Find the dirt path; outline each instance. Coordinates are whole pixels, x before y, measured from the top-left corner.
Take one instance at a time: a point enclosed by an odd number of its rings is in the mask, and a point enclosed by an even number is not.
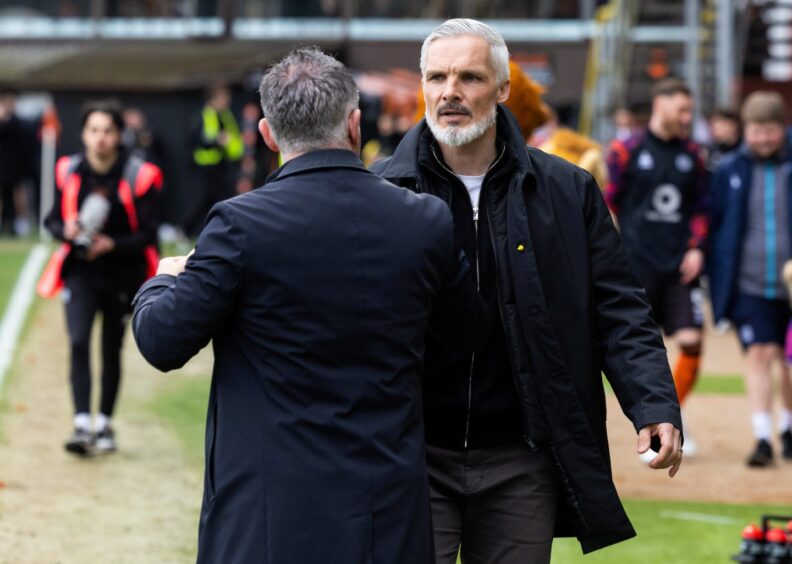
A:
[[[129,333],[125,345],[122,390],[116,425],[120,449],[116,454],[84,460],[67,454],[61,446],[70,431],[71,405],[66,377],[67,355],[62,307],[56,300],[38,304],[28,336],[19,352],[17,367],[4,394],[10,408],[2,420],[0,454],[0,562],[17,564],[109,562],[120,563],[193,562],[202,480],[198,470],[188,464],[182,446],[170,429],[154,418],[145,405],[173,376],[163,375],[148,367],[142,360]],[[191,371],[207,370],[206,356],[192,365]]]
[[[624,416],[614,396],[608,396],[608,422],[614,477],[620,494],[625,497],[743,503],[769,503],[792,504],[792,462],[785,462],[779,457],[780,447],[777,441],[774,446],[778,461],[774,467],[760,470],[746,468],[744,461],[754,444],[750,424],[750,414],[745,396],[739,395],[696,395],[695,390],[687,402],[685,413],[690,432],[696,437],[699,451],[696,456],[685,461],[679,474],[671,481],[665,472],[649,470],[635,455],[636,435],[632,426]],[[744,362],[734,334],[718,335],[709,330],[706,337],[703,373],[737,375],[743,372]]]

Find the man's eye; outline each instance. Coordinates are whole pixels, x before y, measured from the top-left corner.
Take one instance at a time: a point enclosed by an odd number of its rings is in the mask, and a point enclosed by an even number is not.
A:
[[[441,80],[445,77],[443,75],[439,74],[433,74],[429,76],[429,80],[432,81],[436,81]]]

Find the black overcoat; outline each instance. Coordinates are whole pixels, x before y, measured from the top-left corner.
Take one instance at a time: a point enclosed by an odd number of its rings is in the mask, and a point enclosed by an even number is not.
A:
[[[467,261],[454,239],[452,214],[441,200],[393,186],[366,170],[355,155],[342,149],[310,152],[282,166],[264,187],[214,206],[184,274],[152,278],[137,295],[133,329],[141,353],[163,371],[180,367],[212,338],[215,356],[206,429],[206,470],[199,536],[199,563],[337,564],[434,563],[423,433],[419,377],[427,328],[463,346],[472,346],[484,312]]]
[[[652,319],[644,291],[631,272],[621,241],[595,181],[587,172],[559,158],[526,146],[521,133],[509,111],[498,107],[498,131],[516,165],[508,182],[487,189],[487,211],[496,258],[499,302],[523,418],[524,437],[531,445],[537,435],[548,441],[555,454],[563,500],[556,529],[556,536],[577,536],[585,553],[635,536],[613,484],[606,429],[606,409],[602,373],[608,377],[623,410],[637,430],[650,423],[671,422],[681,431],[679,407],[661,335]],[[428,191],[446,200],[451,197],[441,184],[427,182],[426,176],[432,152],[421,144],[427,126],[423,120],[406,135],[391,158],[371,168],[384,178],[420,193]],[[618,456],[636,456],[631,448]]]

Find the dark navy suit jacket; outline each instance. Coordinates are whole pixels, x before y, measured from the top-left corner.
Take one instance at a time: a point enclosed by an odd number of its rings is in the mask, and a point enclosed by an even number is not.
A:
[[[215,356],[206,431],[206,470],[199,538],[199,562],[305,564],[417,564],[434,562],[428,488],[424,456],[420,377],[425,336],[429,330],[460,347],[473,347],[479,340],[484,312],[466,259],[455,240],[451,212],[440,199],[399,188],[367,171],[352,152],[322,149],[287,162],[263,187],[215,206],[182,275],[153,277],[137,295],[133,327],[138,346],[148,361],[162,370],[178,369],[212,339]]]

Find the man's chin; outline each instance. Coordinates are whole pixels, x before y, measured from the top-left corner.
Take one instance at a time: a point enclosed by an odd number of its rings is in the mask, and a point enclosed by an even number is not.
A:
[[[452,147],[457,147],[469,144],[477,140],[485,134],[486,130],[481,131],[475,124],[470,124],[463,127],[455,126],[446,126],[435,123],[429,122],[429,126],[436,140],[442,144]]]

